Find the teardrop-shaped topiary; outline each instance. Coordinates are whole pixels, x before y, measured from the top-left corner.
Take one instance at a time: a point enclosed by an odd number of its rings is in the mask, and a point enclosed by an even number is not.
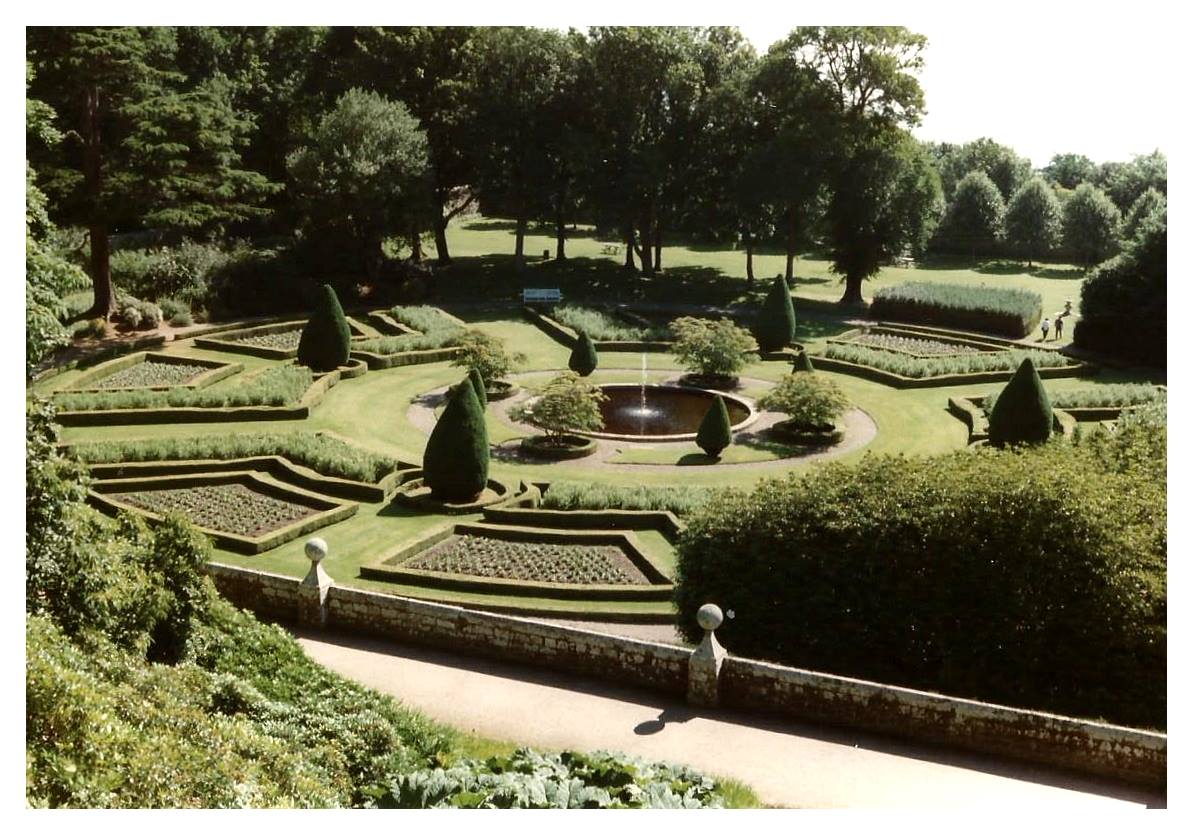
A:
[[[484,489],[488,480],[489,446],[484,414],[469,376],[451,390],[450,398],[428,441],[423,459],[423,479],[435,499],[457,503],[474,500]]]
[[[718,458],[720,454],[731,442],[731,426],[729,416],[724,402],[721,396],[716,395],[701,423],[696,438],[697,445],[710,457]]]
[[[480,404],[481,409],[486,409],[488,402],[486,388],[481,375],[478,369],[473,367],[469,370],[468,375],[473,387],[477,398]]]
[[[783,276],[778,276],[774,280],[755,323],[754,334],[761,351],[777,351],[791,344],[794,340],[796,329],[796,320],[789,289]]]
[[[814,372],[815,370],[813,365],[807,352],[803,350],[796,355],[793,365],[795,372]]]
[[[570,355],[568,366],[570,370],[583,377],[589,376],[596,368],[598,364],[598,356],[595,344],[588,334],[583,330],[579,335]]]
[[[297,356],[299,363],[319,372],[331,371],[347,363],[350,351],[350,329],[332,286],[323,284],[318,292],[310,318],[303,329],[299,342]]]
[[[1048,440],[1052,434],[1053,416],[1050,401],[1031,359],[1026,357],[995,401],[989,420],[989,442],[996,446],[1018,443],[1039,443]]]

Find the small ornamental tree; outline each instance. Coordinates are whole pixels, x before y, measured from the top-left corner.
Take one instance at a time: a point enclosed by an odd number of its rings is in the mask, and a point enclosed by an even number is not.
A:
[[[674,336],[672,351],[682,366],[693,372],[712,377],[734,377],[748,362],[748,354],[757,350],[757,343],[749,332],[725,319],[716,321],[682,316],[671,324],[671,330]]]
[[[796,330],[796,319],[787,283],[783,277],[779,276],[774,280],[761,309],[753,331],[761,351],[779,351],[793,342]]]
[[[782,378],[776,387],[758,399],[757,403],[761,408],[786,414],[791,424],[797,427],[817,430],[830,428],[849,406],[848,400],[836,383],[821,375],[811,375],[792,373]]]
[[[729,416],[724,402],[721,396],[715,395],[714,400],[703,419],[700,425],[696,438],[696,443],[709,457],[718,458],[723,450],[731,444],[731,428]]]
[[[1026,358],[997,397],[989,419],[989,442],[995,446],[1019,443],[1040,443],[1049,439],[1052,432],[1053,415],[1049,399],[1031,359]]]
[[[1053,190],[1044,179],[1037,177],[1030,180],[1014,194],[1008,206],[1005,221],[1006,237],[1011,244],[1024,250],[1031,268],[1035,259],[1058,245],[1062,230],[1062,208]]]
[[[464,502],[472,500],[483,491],[487,483],[489,462],[489,447],[484,414],[469,377],[452,389],[449,401],[430,436],[423,458],[424,482],[436,500],[452,502]]]
[[[968,247],[973,251],[980,247],[985,247],[1002,238],[1006,206],[1000,190],[988,175],[982,171],[971,171],[958,183],[953,199],[942,225],[942,233],[947,236],[957,245]]]
[[[563,436],[571,433],[600,431],[604,425],[600,405],[607,397],[602,391],[583,380],[575,372],[564,372],[551,380],[541,391],[537,398],[512,410],[512,417],[516,420],[525,422],[543,431],[550,442],[557,445],[563,445]]]
[[[468,330],[460,339],[458,344],[459,352],[452,363],[455,366],[476,370],[489,390],[495,380],[509,373],[517,366],[526,361],[526,356],[521,353],[511,353],[507,351],[501,338],[476,330]]]
[[[804,350],[797,354],[793,364],[795,372],[814,372],[815,370],[808,353]]]
[[[594,342],[587,333],[584,331],[579,333],[578,339],[573,348],[570,356],[568,366],[570,370],[583,377],[589,376],[596,368],[598,364],[598,355]]]
[[[331,371],[347,363],[350,350],[350,330],[336,294],[331,286],[325,284],[319,289],[311,316],[304,328],[299,341],[297,358],[300,364],[307,366],[316,371]]]
[[[1063,211],[1063,244],[1076,252],[1081,263],[1088,267],[1095,265],[1109,255],[1116,246],[1121,217],[1118,209],[1105,192],[1092,185],[1084,183],[1080,185],[1066,202]]]
[[[480,404],[481,408],[486,409],[488,404],[486,392],[486,387],[477,368],[472,368],[468,370],[468,375]]]

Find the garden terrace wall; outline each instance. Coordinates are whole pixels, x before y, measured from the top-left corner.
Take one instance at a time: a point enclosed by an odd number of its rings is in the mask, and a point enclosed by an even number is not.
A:
[[[721,707],[776,713],[800,722],[816,721],[1066,768],[1165,790],[1167,735],[995,705],[792,668],[727,655],[720,672],[719,697]],[[691,648],[621,637],[515,617],[332,585],[326,592],[326,628],[551,669],[677,695],[687,693]],[[270,619],[293,622],[299,617],[299,579],[213,563],[206,568],[220,592],[232,602]]]
[[[919,378],[911,378],[867,366],[813,354],[811,358],[815,369],[847,374],[898,388],[923,388],[1001,382],[1005,382],[1011,378],[1014,370],[980,372],[965,374],[953,374]],[[1096,366],[1079,362],[1071,365],[1039,368],[1038,373],[1044,380],[1094,375],[1098,370]]]
[[[983,333],[977,333],[911,323],[893,322],[878,320],[870,327],[892,329],[910,334],[954,340],[1010,349],[1021,348],[1021,341],[999,337]],[[1045,346],[1035,345],[1037,349],[1042,350]]]
[[[1036,311],[1024,319],[1019,315],[976,308],[946,307],[938,304],[886,298],[878,293],[873,299],[869,309],[869,316],[875,319],[943,326],[961,330],[986,331],[1014,338],[1026,337],[1041,319],[1041,305],[1039,301]]]
[[[96,426],[228,422],[251,421],[302,420],[309,416],[313,408],[321,403],[329,389],[340,381],[341,375],[338,370],[317,376],[296,405],[288,406],[178,407],[156,407],[152,408],[73,411],[58,412],[57,421],[64,426]]]

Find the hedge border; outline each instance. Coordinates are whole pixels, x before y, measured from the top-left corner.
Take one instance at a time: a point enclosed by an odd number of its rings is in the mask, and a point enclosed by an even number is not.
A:
[[[90,503],[108,511],[129,511],[140,515],[156,525],[164,520],[164,516],[122,502],[109,496],[108,492],[147,491],[228,484],[243,484],[256,492],[308,506],[319,511],[312,516],[273,530],[258,537],[248,537],[197,525],[197,529],[211,537],[217,546],[252,555],[259,554],[306,534],[349,518],[357,512],[359,505],[354,502],[335,501],[318,494],[295,487],[266,481],[251,471],[235,471],[224,473],[194,473],[179,475],[104,480],[95,482],[87,492]]]
[[[520,447],[526,452],[543,460],[552,461],[577,460],[594,454],[598,449],[598,444],[594,439],[576,435],[562,435],[565,439],[582,442],[564,447],[553,447],[546,444],[547,436],[538,435],[524,437],[520,442]]]
[[[943,375],[919,378],[909,378],[868,366],[818,355],[812,353],[811,359],[816,370],[823,370],[846,374],[901,389],[908,388],[924,388],[1000,382],[1006,382],[1013,374],[1014,370]],[[1037,368],[1040,378],[1053,379],[1092,376],[1098,372],[1098,366],[1083,362],[1076,362],[1068,366]]]
[[[832,428],[828,431],[816,431],[795,429],[791,420],[783,420],[769,427],[766,431],[777,441],[793,445],[823,447],[831,446],[841,442],[845,433],[844,428],[831,424]]]
[[[969,430],[968,445],[987,443],[989,439],[989,417],[983,407],[986,395],[963,397],[952,397],[948,399],[947,410],[965,423]],[[1058,435],[1067,438],[1073,437],[1079,419],[1069,410],[1053,408],[1053,430]]]
[[[521,494],[506,483],[493,478],[488,479],[486,489],[490,489],[497,493],[496,497],[464,503],[450,503],[434,499],[428,494],[417,496],[412,495],[414,491],[424,488],[423,471],[418,469],[401,483],[394,494],[393,501],[404,507],[434,513],[450,515],[458,515],[474,513],[490,505],[513,501]]]
[[[549,336],[569,348],[573,348],[578,339],[577,332],[555,320],[543,312],[528,305],[522,305],[522,311],[526,318]],[[673,341],[630,341],[614,340],[597,341],[593,340],[597,351],[612,352],[655,352],[670,351]]]
[[[621,531],[567,531],[478,523],[455,523],[381,557],[360,569],[360,578],[403,583],[427,588],[509,596],[550,597],[566,600],[608,601],[669,601],[673,595],[673,582],[648,557],[632,535]],[[572,545],[611,545],[620,548],[634,565],[649,581],[648,585],[569,584],[481,577],[470,575],[397,567],[450,537],[469,535],[509,542],[541,542]]]
[[[896,348],[868,345],[855,341],[856,337],[872,332],[889,333],[895,336],[905,336],[913,338],[930,338],[940,342],[961,345],[967,345],[979,348],[979,353],[997,353],[1020,348],[1016,343],[998,344],[982,341],[977,338],[968,338],[939,333],[925,333],[896,326],[878,324],[870,327],[853,328],[836,336],[827,338],[826,343],[854,345],[920,359],[931,359],[947,355],[943,354],[921,354]]]
[[[177,388],[198,389],[207,387],[234,374],[242,372],[245,367],[241,364],[150,351],[122,355],[91,367],[76,379],[71,386],[57,390],[52,394],[65,393],[105,393],[115,391],[167,391]],[[197,365],[207,368],[184,382],[171,385],[149,386],[123,386],[111,388],[94,388],[86,385],[106,378],[127,369],[150,361],[173,365]]]
[[[202,349],[244,354],[266,359],[284,360],[297,358],[297,346],[291,349],[283,349],[241,344],[238,340],[248,337],[303,329],[308,319],[300,319],[267,323],[244,328],[233,329],[222,331],[218,337],[202,336],[194,337],[194,346]],[[359,323],[346,316],[351,333],[351,340],[358,340],[372,338],[363,333]]]
[[[459,347],[447,347],[395,353],[391,354],[380,354],[352,349],[349,357],[365,362],[369,369],[384,369],[409,365],[424,364],[454,359],[460,352]]]
[[[93,354],[82,356],[61,364],[52,364],[34,373],[29,382],[36,384],[43,382],[71,370],[79,368],[87,369],[117,357],[130,353],[163,347],[168,341],[163,333],[140,337],[127,342],[119,342],[101,349]],[[53,356],[43,359],[43,362],[53,362]],[[61,346],[60,351],[69,350],[70,346]]]
[[[64,426],[92,426],[227,422],[289,420],[301,420],[307,418],[314,407],[321,403],[329,389],[341,380],[340,370],[336,370],[316,377],[296,405],[288,406],[183,407],[158,407],[143,409],[64,411],[58,413],[57,422]]]
[[[1039,296],[1036,311],[1030,313],[1026,320],[1018,314],[999,312],[977,307],[954,307],[928,302],[889,298],[878,293],[874,295],[868,312],[872,318],[892,320],[898,322],[946,325],[977,331],[986,331],[1014,338],[1022,338],[1028,335],[1042,318],[1042,301]],[[901,285],[896,285],[887,289],[892,290]]]
[[[601,510],[561,510],[542,508],[515,508],[503,506],[493,506],[482,509],[484,520],[496,524],[508,524],[522,527],[551,528],[654,530],[660,532],[671,544],[677,540],[685,529],[685,524],[671,511],[630,510],[609,509]]]

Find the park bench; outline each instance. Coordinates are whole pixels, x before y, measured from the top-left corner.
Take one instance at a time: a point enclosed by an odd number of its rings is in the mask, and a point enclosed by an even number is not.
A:
[[[522,292],[522,301],[527,304],[532,303],[542,303],[559,302],[563,299],[560,289],[556,288],[524,288]]]

